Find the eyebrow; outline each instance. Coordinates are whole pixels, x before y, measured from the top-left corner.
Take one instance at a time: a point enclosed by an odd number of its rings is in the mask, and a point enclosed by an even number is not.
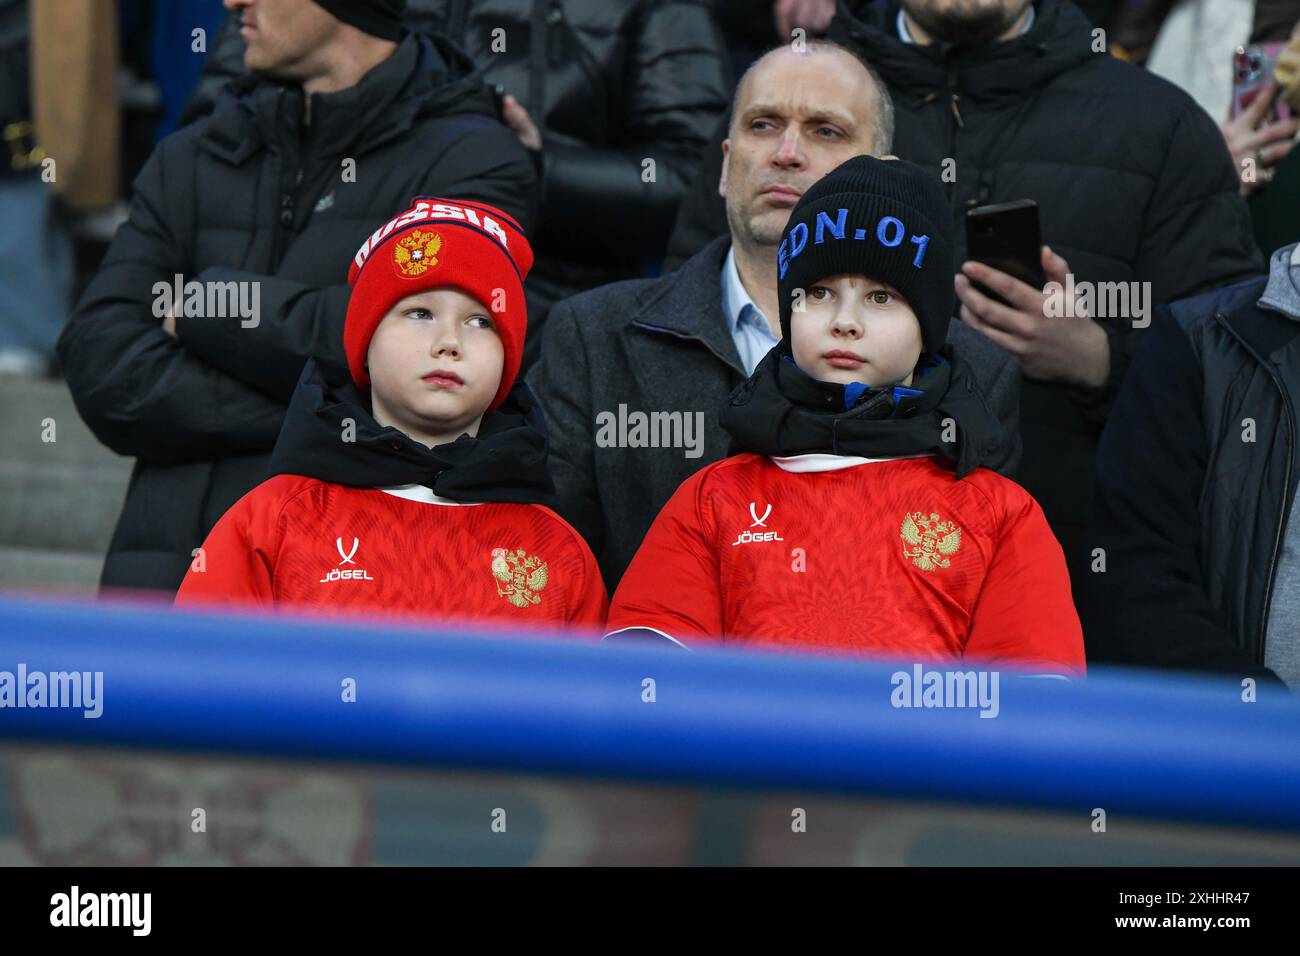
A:
[[[836,111],[822,109],[811,114],[802,122],[811,123],[818,123],[829,122],[839,126],[851,129],[855,127],[855,123],[848,115]],[[742,118],[747,121],[762,115],[785,115],[787,108],[776,104],[762,103],[756,103],[745,110],[742,114]]]

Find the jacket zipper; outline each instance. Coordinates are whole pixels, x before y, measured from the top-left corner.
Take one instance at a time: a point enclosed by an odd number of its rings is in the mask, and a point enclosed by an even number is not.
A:
[[[453,0],[447,21],[447,35],[464,49],[469,48],[466,39],[468,12],[468,0]]]
[[[547,18],[547,27],[556,26],[567,34],[580,68],[586,73],[588,82],[596,93],[599,103],[596,113],[608,123],[611,119],[609,111],[609,97],[602,71],[586,47],[573,23],[568,20],[559,4],[555,3]],[[556,58],[549,55],[549,43],[557,34],[548,33],[548,68],[553,64]]]
[[[1286,465],[1281,507],[1273,548],[1268,569],[1267,584],[1258,627],[1258,651],[1255,663],[1262,665],[1265,659],[1266,631],[1274,584],[1277,563],[1290,509],[1289,493],[1294,460],[1295,416],[1286,387],[1271,365],[1262,358],[1257,351],[1238,334],[1222,312],[1215,312],[1215,318],[1265,371],[1281,396],[1288,428]]]
[[[948,89],[948,103],[950,116],[948,157],[956,162],[957,156],[959,134],[964,128],[964,120],[961,113],[960,104],[960,95],[957,91],[957,73],[950,68],[947,75]],[[941,95],[937,90],[924,96],[916,105],[919,106],[938,101]],[[954,187],[950,195],[954,205],[956,198]]]
[[[534,122],[540,129],[542,119],[545,115],[544,102],[544,88],[547,65],[545,61],[548,50],[548,19],[547,0],[534,0],[531,16],[530,29],[528,110]]]
[[[279,219],[275,234],[275,240],[273,244],[273,268],[278,268],[286,252],[288,243],[291,237],[296,215],[297,194],[303,181],[304,169],[300,164],[292,189],[281,193]]]
[[[291,232],[294,215],[294,194],[286,192],[281,195],[280,202],[279,222],[276,230],[273,254],[273,268],[277,268],[282,261]]]

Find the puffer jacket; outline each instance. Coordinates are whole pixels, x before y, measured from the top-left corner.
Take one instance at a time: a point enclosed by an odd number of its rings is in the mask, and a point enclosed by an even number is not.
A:
[[[530,238],[537,257],[526,286],[531,324],[524,365],[530,366],[541,340],[541,324],[552,302],[602,284],[645,274],[647,263],[661,259],[674,217],[717,119],[725,109],[733,86],[724,46],[706,5],[696,0],[428,0],[408,0],[407,19],[413,28],[443,34],[464,49],[499,96],[509,92],[525,107],[542,134],[537,226]],[[209,52],[203,80],[186,114],[191,117],[208,109],[222,83],[243,73],[238,14],[233,14]],[[649,178],[647,159],[654,159],[653,179]]]
[[[352,88],[313,96],[311,125],[304,126],[302,88],[248,76],[225,93],[212,116],[180,130],[160,143],[135,181],[130,211],[62,335],[57,351],[79,412],[103,444],[137,460],[102,575],[103,586],[175,591],[204,537],[231,504],[267,477],[267,462],[299,374],[310,356],[342,362],[342,330],[349,293],[345,280],[354,254],[366,237],[416,195],[441,195],[486,202],[526,223],[536,175],[524,149],[495,116],[491,95],[462,53],[444,39],[409,33],[393,53]],[[178,274],[188,281],[240,284],[257,315],[180,315],[174,338],[161,328],[158,286],[172,287]],[[355,161],[355,176],[342,176],[348,159]]]

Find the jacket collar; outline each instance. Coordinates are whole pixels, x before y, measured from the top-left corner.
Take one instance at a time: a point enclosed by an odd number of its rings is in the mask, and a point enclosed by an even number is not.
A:
[[[714,240],[680,266],[677,271],[654,285],[654,291],[629,318],[629,326],[654,334],[665,334],[702,343],[722,361],[741,375],[745,374],[740,357],[728,328],[728,318],[724,315],[721,270],[723,263],[731,244],[729,235]]]
[[[790,473],[803,474],[832,472],[867,464],[875,464],[912,459],[932,457],[932,453],[926,453],[875,458],[869,457],[820,453],[811,453],[789,456],[773,456],[769,459],[783,471]]]
[[[237,166],[272,143],[290,143],[295,153],[308,141],[313,155],[361,154],[406,133],[420,117],[429,114],[482,113],[496,115],[490,93],[465,53],[441,36],[407,33],[389,58],[374,67],[354,87],[313,97],[311,126],[303,124],[303,93],[300,86],[253,73],[230,83],[223,92],[197,144],[218,158]]]
[[[1268,279],[1264,291],[1256,303],[1262,308],[1271,310],[1293,320],[1300,321],[1300,242],[1277,249],[1270,258]]]
[[[838,13],[830,28],[830,38],[859,47],[897,97],[923,102],[958,92],[964,101],[989,103],[1015,101],[1059,75],[1100,54],[1092,53],[1092,27],[1082,13],[1065,0],[1036,0],[1034,22],[1026,33],[1009,41],[974,50],[959,50],[947,44],[916,45],[903,42],[897,34],[897,1],[855,4],[855,14]]]

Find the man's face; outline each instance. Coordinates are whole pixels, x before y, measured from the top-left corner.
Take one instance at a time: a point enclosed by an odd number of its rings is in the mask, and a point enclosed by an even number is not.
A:
[[[440,288],[412,295],[397,302],[378,325],[370,343],[367,360],[375,418],[408,433],[459,435],[478,424],[500,387],[505,352],[489,310],[473,298],[453,288]]]
[[[861,275],[848,274],[825,277],[805,290],[804,308],[791,313],[791,352],[799,368],[814,379],[842,384],[858,382],[874,386],[908,383],[922,351],[921,327],[913,309],[890,285]]]
[[[729,139],[723,143],[724,157],[719,192],[725,199],[729,226],[734,240],[749,247],[777,246],[794,205],[809,186],[851,157],[872,152],[877,95],[869,73],[848,53],[823,50],[801,54],[783,48],[766,55],[750,73],[737,105]]]
[[[246,44],[244,64],[250,70],[286,79],[302,79],[314,73],[313,58],[334,36],[341,23],[313,0],[223,0],[227,10],[238,11],[241,18],[241,34]]]
[[[1031,0],[900,0],[904,12],[935,40],[961,46],[972,47],[984,46],[994,42],[1017,22],[1031,4]]]

